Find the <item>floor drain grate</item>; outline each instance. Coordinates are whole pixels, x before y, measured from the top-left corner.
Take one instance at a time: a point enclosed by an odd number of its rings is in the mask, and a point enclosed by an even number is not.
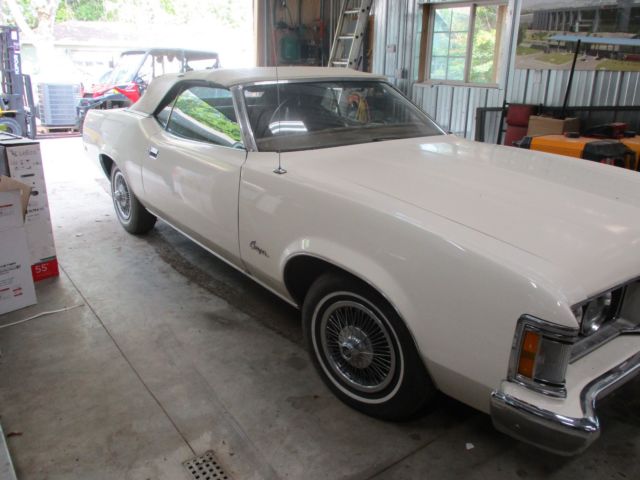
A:
[[[193,480],[231,480],[231,477],[225,473],[222,467],[217,461],[213,452],[208,450],[207,452],[183,463],[188,472]]]

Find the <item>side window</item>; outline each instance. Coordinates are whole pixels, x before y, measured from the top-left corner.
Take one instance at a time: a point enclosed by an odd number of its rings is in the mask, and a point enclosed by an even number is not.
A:
[[[167,131],[184,138],[235,148],[242,148],[240,128],[237,121],[230,91],[221,88],[194,86],[182,91],[175,101],[166,126]],[[162,123],[161,116],[165,115],[163,110],[158,115],[158,119]]]

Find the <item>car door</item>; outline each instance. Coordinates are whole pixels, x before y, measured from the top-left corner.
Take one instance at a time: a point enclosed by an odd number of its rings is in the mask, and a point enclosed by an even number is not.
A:
[[[239,263],[238,228],[238,192],[241,168],[246,158],[247,153],[242,143],[230,90],[213,85],[200,83],[196,84],[185,84],[172,102],[156,115],[156,119],[163,128],[151,136],[142,171],[145,196],[150,208],[161,217],[206,247],[234,263]]]

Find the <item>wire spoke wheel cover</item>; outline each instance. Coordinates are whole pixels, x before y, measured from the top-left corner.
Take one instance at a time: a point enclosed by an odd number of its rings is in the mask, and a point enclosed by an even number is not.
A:
[[[318,276],[306,293],[302,310],[304,338],[313,362],[322,379],[332,392],[347,405],[363,413],[379,419],[395,421],[415,418],[435,395],[435,390],[410,331],[398,312],[386,298],[372,287],[347,273],[331,271]]]
[[[361,401],[383,401],[393,395],[402,377],[402,362],[400,345],[395,332],[390,323],[380,311],[363,298],[347,292],[337,292],[326,297],[319,302],[314,314],[314,345],[322,366],[334,384],[351,396],[355,396]]]
[[[119,171],[115,173],[112,185],[112,194],[115,207],[119,216],[126,221],[130,219],[131,215],[131,194],[125,179],[122,173]]]

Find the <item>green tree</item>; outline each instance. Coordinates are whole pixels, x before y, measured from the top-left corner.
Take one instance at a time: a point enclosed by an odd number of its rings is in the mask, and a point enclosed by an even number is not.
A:
[[[60,0],[5,0],[0,8],[2,8],[4,20],[8,23],[17,26],[21,31],[23,36],[34,42],[42,43],[43,41],[50,40],[53,36],[53,29],[55,22],[55,16],[59,6]]]
[[[222,25],[237,27],[249,20],[251,0],[210,0],[206,1],[196,0],[0,0],[0,22],[17,25],[23,32],[23,36],[30,37],[32,32],[36,36],[52,37],[54,23],[72,20],[91,21],[115,21],[135,23],[140,22],[151,23],[155,21],[182,24],[211,19]]]
[[[75,19],[85,21],[95,21],[104,19],[105,13],[104,2],[101,0],[66,0],[70,7],[73,12]]]
[[[476,13],[472,46],[472,57],[470,75],[470,81],[478,83],[491,83],[495,82],[495,63],[497,31],[498,6],[486,6],[477,8]]]

